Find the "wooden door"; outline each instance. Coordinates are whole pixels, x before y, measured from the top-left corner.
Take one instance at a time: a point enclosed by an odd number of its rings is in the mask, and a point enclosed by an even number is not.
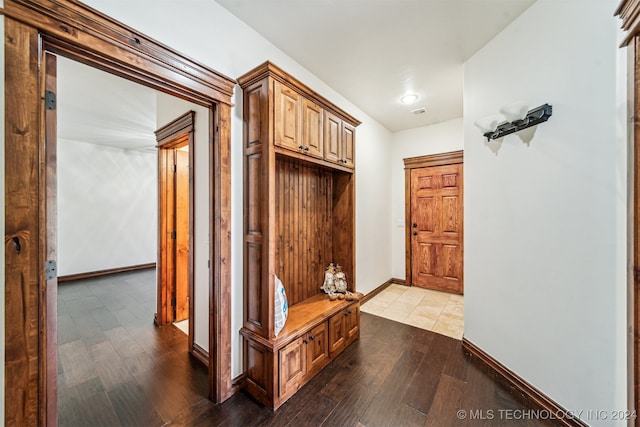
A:
[[[323,158],[324,147],[323,134],[323,111],[320,106],[306,99],[303,99],[302,110],[302,121],[303,125],[302,130],[302,138],[301,143],[304,147],[303,150],[308,154],[319,158]]]
[[[345,329],[344,314],[345,313],[341,312],[336,314],[329,319],[329,349],[331,355],[338,353],[343,350],[346,346],[346,338]]]
[[[302,146],[300,121],[301,117],[300,113],[302,98],[297,92],[287,87],[276,81],[274,84],[275,110],[274,112],[275,136],[274,144],[282,147],[297,150]]]
[[[175,150],[175,221],[175,285],[174,289],[175,293],[175,321],[181,321],[189,318],[189,152],[181,150]]]
[[[348,124],[343,122],[342,129],[342,135],[340,147],[340,162],[345,166],[352,168],[355,166],[355,149],[354,144],[355,128]]]
[[[411,169],[410,187],[411,197],[410,210],[410,218],[412,285],[459,294],[463,294],[463,208],[462,195],[463,185],[462,164],[448,165]]]
[[[300,386],[304,382],[304,378],[306,373],[306,347],[302,336],[279,351],[279,362],[280,366],[279,373],[279,394],[282,399],[294,393]]]
[[[324,157],[326,161],[338,162],[340,158],[341,131],[342,132],[341,126],[342,120],[337,116],[325,110],[324,117]]]
[[[360,309],[359,304],[355,304],[348,307],[346,311],[344,320],[345,324],[346,344],[347,346],[356,339],[359,335],[359,329]]]
[[[324,366],[329,357],[327,322],[323,322],[312,330],[307,337],[307,375],[312,376]]]

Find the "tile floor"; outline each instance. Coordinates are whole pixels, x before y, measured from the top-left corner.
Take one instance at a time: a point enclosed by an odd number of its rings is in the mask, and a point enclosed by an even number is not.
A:
[[[462,339],[463,333],[464,296],[445,293],[416,287],[410,287],[392,284],[361,306],[361,311],[392,320],[438,333],[457,339]]]

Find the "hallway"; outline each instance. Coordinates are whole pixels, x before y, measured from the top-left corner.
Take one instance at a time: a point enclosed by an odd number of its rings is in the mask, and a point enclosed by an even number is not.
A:
[[[240,392],[221,405],[215,405],[207,399],[207,370],[196,360],[187,354],[187,336],[172,326],[159,328],[152,325],[155,302],[155,271],[148,270],[62,284],[59,288],[59,373],[58,378],[59,426],[159,426],[163,425],[204,426],[350,426],[363,425],[369,427],[396,425],[419,426],[479,426],[511,425],[516,421],[499,418],[499,410],[527,410],[515,397],[485,374],[483,369],[463,355],[459,341],[448,337],[365,313],[361,315],[361,337],[275,413]],[[492,411],[494,419],[457,419],[459,409],[482,411],[485,415]],[[517,422],[518,427],[553,425],[549,422],[522,420]]]

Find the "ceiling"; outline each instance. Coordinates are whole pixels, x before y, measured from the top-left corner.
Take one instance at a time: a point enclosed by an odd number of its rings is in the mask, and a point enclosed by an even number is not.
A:
[[[536,0],[215,0],[392,132],[432,124],[462,116],[463,63]],[[137,150],[155,151],[156,109],[157,94],[155,90],[59,56],[58,61],[58,135],[61,140],[70,140]],[[400,103],[399,98],[407,92],[414,92],[421,97],[416,104],[408,106]],[[415,115],[409,111],[426,106],[427,113]]]
[[[463,88],[463,63],[537,0],[215,0],[263,36],[284,52],[392,132],[436,123],[462,116]],[[420,98],[414,105],[401,105],[399,98],[409,92],[417,93]],[[415,115],[410,111],[426,106],[426,113]]]
[[[57,105],[58,139],[68,140],[135,150],[155,151],[156,109],[157,95],[155,90],[60,56],[57,56]]]

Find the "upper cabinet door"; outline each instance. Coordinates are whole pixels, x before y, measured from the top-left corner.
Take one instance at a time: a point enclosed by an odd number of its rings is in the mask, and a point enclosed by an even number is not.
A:
[[[302,145],[301,118],[301,107],[303,99],[297,92],[283,85],[279,82],[275,80],[274,85],[275,109],[275,145],[295,150],[299,150]]]
[[[341,132],[342,120],[337,116],[325,110],[324,115],[324,158],[328,161],[339,163],[340,158]]]
[[[301,144],[305,153],[319,158],[323,158],[324,147],[323,136],[323,108],[308,99],[303,99],[302,108],[302,119],[303,127]]]
[[[343,122],[342,131],[341,145],[340,158],[340,162],[345,166],[350,168],[354,168],[355,164],[355,128],[347,123]]]

